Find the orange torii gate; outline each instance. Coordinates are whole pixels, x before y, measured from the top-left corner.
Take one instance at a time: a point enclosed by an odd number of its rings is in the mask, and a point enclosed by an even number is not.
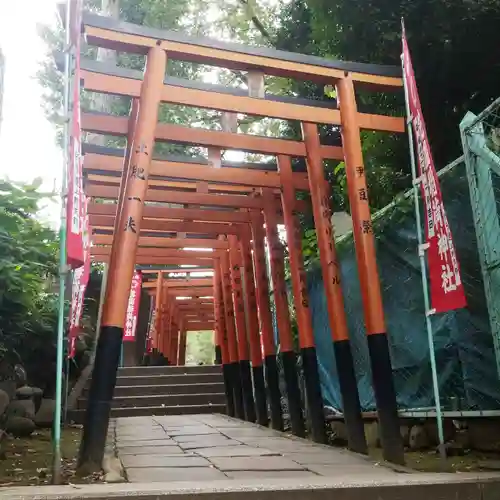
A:
[[[314,440],[326,440],[319,377],[303,264],[297,215],[302,204],[296,200],[296,191],[310,191],[332,336],[350,448],[360,452],[367,452],[334,242],[328,188],[324,178],[322,160],[328,158],[345,161],[370,360],[385,459],[403,463],[403,453],[375,252],[360,136],[361,129],[404,133],[404,119],[364,113],[357,109],[355,87],[362,86],[378,91],[394,91],[403,87],[399,68],[335,61],[272,50],[183,37],[177,33],[161,32],[88,14],[83,16],[83,28],[89,45],[146,55],[145,73],[82,60],[82,77],[85,90],[129,97],[132,101],[129,119],[82,112],[82,129],[96,133],[128,137],[126,151],[84,147],[88,196],[114,200],[118,203],[89,203],[90,222],[96,229],[93,257],[109,263],[109,278],[83,436],[81,460],[101,462],[121,342],[129,287],[135,264],[213,266],[212,287],[217,348],[223,365],[229,413],[246,419],[267,418],[262,356],[256,342],[261,331],[273,427],[282,428],[274,339],[270,310],[264,239],[268,242],[281,359],[293,433],[304,435],[304,424],[284,277],[283,250],[277,234],[277,223],[285,223],[307,401],[308,413]],[[264,138],[239,134],[230,125],[219,133],[157,122],[160,103],[192,106],[301,122],[303,141]],[[165,78],[167,57],[249,72],[249,92],[169,77]],[[322,102],[265,95],[264,74],[309,80],[337,86],[337,101]],[[208,161],[154,157],[155,140],[208,147]],[[223,164],[220,149],[233,149],[275,155],[276,165]],[[187,233],[215,237],[221,245],[209,252],[186,251]],[[341,127],[342,146],[321,145],[317,123]],[[155,289],[157,313],[162,306],[163,285],[160,273]],[[307,171],[293,171],[291,158],[304,157]],[[169,346],[162,346],[171,356],[178,345],[175,334]],[[158,233],[171,231],[182,241],[174,244],[172,236]],[[209,287],[193,288],[199,298]],[[250,365],[252,369],[256,400],[254,408]],[[224,232],[228,224],[235,230]]]

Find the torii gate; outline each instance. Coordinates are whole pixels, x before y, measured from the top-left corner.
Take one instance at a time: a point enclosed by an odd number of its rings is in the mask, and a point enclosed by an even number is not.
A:
[[[296,199],[296,191],[310,192],[331,330],[350,448],[359,452],[367,452],[331,221],[328,186],[324,178],[323,159],[345,160],[366,331],[385,459],[402,464],[403,452],[376,259],[360,136],[360,129],[402,133],[405,128],[403,118],[362,113],[357,110],[355,87],[368,86],[377,91],[394,91],[403,87],[399,68],[328,60],[299,54],[191,38],[86,14],[82,26],[89,45],[147,55],[144,73],[88,61],[81,62],[84,89],[132,98],[130,118],[81,113],[83,131],[127,137],[126,151],[86,146],[84,164],[87,196],[118,201],[114,203],[89,203],[90,224],[95,228],[93,258],[109,262],[109,276],[82,443],[81,460],[101,463],[121,344],[129,288],[135,264],[176,265],[190,263],[214,269],[212,287],[196,289],[195,297],[212,290],[217,348],[224,372],[229,413],[255,421],[253,392],[258,422],[267,424],[266,382],[270,396],[272,427],[282,429],[275,342],[271,318],[264,240],[269,244],[271,280],[273,287],[281,358],[293,433],[302,436],[305,432],[284,275],[284,255],[277,231],[277,223],[285,224],[309,418],[313,439],[325,442],[323,407],[301,247],[301,237],[297,214],[305,205]],[[302,142],[238,134],[234,126],[226,126],[222,132],[196,129],[157,122],[159,104],[170,103],[302,122]],[[167,57],[249,72],[249,92],[169,77],[165,78]],[[264,74],[336,84],[338,101],[315,101],[264,94]],[[155,140],[208,147],[208,161],[187,158],[154,158]],[[228,148],[276,156],[276,164],[224,164],[220,151]],[[340,126],[343,146],[321,145],[317,123]],[[162,326],[158,327],[155,347],[172,357],[179,342],[168,328],[170,343],[161,341]],[[169,289],[160,273],[155,289],[157,313],[161,312],[165,290],[168,304]],[[210,238],[212,253],[184,251],[191,238],[197,247],[202,238]],[[306,158],[307,172],[295,172],[292,167],[292,157]],[[260,333],[264,343],[264,360],[260,350]],[[226,124],[235,120],[226,114]]]

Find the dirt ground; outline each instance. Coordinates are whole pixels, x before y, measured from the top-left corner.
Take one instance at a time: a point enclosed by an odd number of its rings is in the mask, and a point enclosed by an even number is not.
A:
[[[0,460],[0,486],[43,485],[51,483],[52,457],[52,442],[50,429],[42,429],[34,432],[32,436],[25,438],[8,438],[4,445],[4,453]],[[76,484],[96,482],[100,480],[99,474],[85,477],[78,477],[76,473],[76,463],[81,435],[81,428],[69,427],[62,430],[61,443],[61,450],[63,459],[62,466],[62,477],[65,484]]]
[[[500,471],[500,454],[484,453],[472,450],[461,456],[456,456],[448,457],[444,464],[439,455],[434,451],[405,451],[406,466],[412,469],[422,472],[437,472],[452,473],[488,471],[486,472]],[[382,450],[379,448],[370,449],[370,456],[376,460],[382,460]]]
[[[4,455],[0,457],[0,487],[10,485],[45,485],[51,483],[52,451],[51,430],[38,430],[31,436],[27,438],[9,438],[4,446]],[[453,473],[500,470],[500,454],[488,454],[471,451],[463,456],[449,457],[444,465],[435,451],[421,452],[409,452],[405,454],[407,467],[423,472],[442,472]],[[98,482],[103,479],[99,473],[84,477],[79,477],[76,473],[76,463],[81,435],[81,429],[77,427],[68,427],[62,430],[61,452],[63,457],[62,470],[63,483],[68,484],[77,484]],[[370,450],[371,457],[378,461],[382,461],[382,449],[374,448]]]

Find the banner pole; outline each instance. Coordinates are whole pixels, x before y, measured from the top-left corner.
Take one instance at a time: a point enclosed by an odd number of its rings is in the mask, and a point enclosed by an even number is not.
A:
[[[412,124],[413,118],[410,111],[408,89],[404,67],[404,58],[402,54],[401,58],[403,71],[403,77],[407,123],[407,127],[410,155],[410,161],[412,173],[414,206],[417,231],[418,245],[418,249],[421,272],[425,311],[425,317],[429,349],[434,396],[436,412],[436,416],[439,444],[438,448],[441,459],[446,460],[446,450],[444,442],[443,420],[442,415],[437,370],[433,339],[433,331],[430,317],[432,313],[430,306],[427,272],[425,257],[426,245],[423,241],[419,202],[419,179],[417,175],[413,137]]]
[[[55,403],[53,430],[53,449],[52,480],[53,484],[61,484],[61,439],[62,391],[64,336],[64,324],[65,286],[67,272],[66,251],[66,221],[67,171],[69,160],[69,104],[70,94],[69,89],[70,71],[70,17],[71,11],[70,0],[66,1],[65,27],[65,61],[63,105],[64,127],[63,160],[61,194],[61,209],[59,235],[59,282],[58,315],[56,350],[56,380]]]
[[[92,351],[92,355],[90,363],[93,367],[96,351],[98,340],[101,324],[103,306],[104,302],[105,292],[107,286],[108,270],[108,264],[104,263],[102,268],[101,287],[100,291],[99,300],[98,313],[96,323],[95,336],[94,343]]]

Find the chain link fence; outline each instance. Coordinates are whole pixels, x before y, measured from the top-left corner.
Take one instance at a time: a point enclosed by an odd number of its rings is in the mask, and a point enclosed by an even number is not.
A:
[[[477,117],[469,112],[460,126],[465,154],[439,172],[441,190],[461,269],[462,279],[467,298],[467,308],[433,316],[432,323],[442,409],[446,412],[474,412],[487,415],[500,410],[500,108],[500,98]],[[399,410],[421,414],[434,409],[434,400],[417,239],[412,193],[408,193],[373,216],[377,255]],[[341,270],[343,292],[361,404],[364,411],[376,410],[372,385],[360,289],[352,233],[336,241]],[[308,290],[324,400],[326,405],[340,411],[342,407],[321,271],[318,266],[308,271]],[[284,380],[281,372],[281,390],[285,393]],[[283,410],[287,413],[286,400],[282,398]],[[273,307],[274,328],[276,333],[275,312]]]
[[[475,227],[475,214],[471,208],[467,171],[463,156],[440,172],[441,189],[460,264],[468,305],[466,309],[433,316],[432,320],[442,408],[446,411],[471,411],[500,410],[500,386],[497,373],[494,344],[490,325]],[[396,204],[392,204],[374,215],[378,261],[398,402],[401,410],[431,410],[434,405],[428,341],[426,332],[423,297],[413,203],[410,191]],[[346,310],[362,408],[366,411],[375,410],[375,401],[371,382],[370,365],[364,327],[363,311],[352,234],[337,241]],[[314,269],[308,275],[310,301],[324,398],[326,403],[336,409],[342,409],[320,268]],[[500,203],[500,177],[492,180],[496,201]],[[500,295],[496,295],[496,304],[499,308]],[[496,239],[492,245],[500,248]],[[498,224],[497,210],[494,217]]]
[[[470,188],[471,204],[477,240],[479,257],[485,292],[485,305],[489,313],[490,325],[495,350],[498,374],[500,371],[500,224],[499,219],[500,197],[500,98],[478,116],[468,113],[464,118],[460,126],[466,167]]]

